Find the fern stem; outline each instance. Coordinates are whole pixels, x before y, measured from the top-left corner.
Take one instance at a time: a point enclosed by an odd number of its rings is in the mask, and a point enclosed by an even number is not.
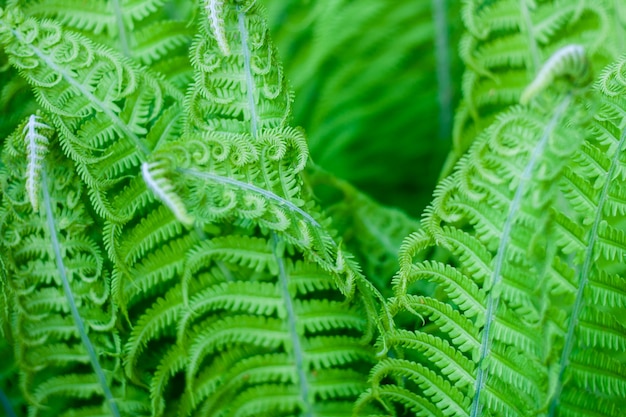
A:
[[[77,307],[69,282],[61,251],[60,244],[57,233],[48,186],[47,174],[45,168],[42,171],[42,184],[47,223],[53,248],[58,271],[61,278],[63,289],[68,302],[71,313],[79,333],[82,342],[86,350],[98,381],[103,391],[104,396],[109,406],[114,417],[121,417],[121,416],[114,398],[106,379],[104,372],[99,362],[95,349],[86,332],[85,327]]]
[[[124,56],[131,57],[127,33],[126,32],[126,28],[124,24],[123,16],[123,12],[122,8],[120,4],[120,0],[112,0],[110,4],[112,5],[116,20],[118,30],[118,34],[121,50]]]
[[[307,417],[313,417],[313,413],[312,406],[309,400],[309,385],[305,370],[302,346],[300,342],[300,338],[297,329],[297,320],[289,288],[287,273],[285,267],[282,257],[278,253],[279,240],[276,233],[272,233],[273,245],[273,253],[277,263],[280,283],[283,297],[287,314],[287,318],[294,358],[299,380],[300,394],[302,398],[304,409],[304,413],[300,416]]]
[[[11,32],[16,39],[29,47],[37,57],[41,59],[50,69],[53,72],[60,74],[69,84],[75,88],[91,102],[97,106],[103,113],[113,121],[118,128],[122,131],[124,136],[130,139],[138,150],[146,156],[150,154],[150,151],[137,135],[128,127],[124,121],[109,108],[107,104],[103,102],[74,78],[70,72],[59,66],[46,55],[37,47],[25,41],[18,31],[10,27]]]
[[[9,417],[17,417],[17,416],[11,405],[11,404],[7,396],[1,388],[0,391],[0,406],[1,406],[0,410],[4,411],[6,416]]]
[[[452,123],[452,92],[451,69],[449,49],[448,29],[446,0],[432,0],[433,18],[435,25],[435,49],[437,70],[436,70],[438,86],[439,116],[439,135],[440,139],[445,139],[450,136]]]
[[[176,171],[199,178],[205,179],[247,190],[257,193],[270,200],[272,200],[285,207],[291,211],[299,214],[310,224],[316,228],[321,229],[322,226],[309,214],[291,202],[267,190],[245,182],[211,173],[195,171],[190,169],[178,168]]]
[[[525,24],[525,32],[527,39],[530,51],[532,62],[528,64],[532,67],[527,69],[534,79],[537,70],[540,66],[541,61],[537,44],[536,40],[533,34],[533,24],[529,9],[528,8],[527,0],[520,0],[520,8],[523,20]]]
[[[529,161],[526,165],[522,174],[507,215],[495,258],[493,271],[491,276],[490,289],[487,301],[487,306],[478,362],[478,369],[475,384],[475,392],[471,408],[470,417],[481,417],[482,406],[480,402],[480,397],[488,379],[489,367],[485,361],[490,352],[491,344],[490,332],[500,300],[498,288],[502,280],[501,272],[506,258],[507,248],[516,217],[522,207],[522,198],[528,184],[531,180],[533,171],[543,153],[551,134],[567,108],[571,100],[571,95],[567,95],[559,105],[543,132],[542,136],[533,150]]]
[[[251,133],[254,138],[256,138],[258,133],[258,123],[257,118],[258,118],[255,99],[254,96],[254,80],[251,67],[251,52],[248,45],[249,34],[245,24],[245,12],[241,11],[241,6],[237,6],[238,16],[238,26],[240,34],[246,80],[247,88],[247,95],[250,114]]]
[[[570,317],[567,331],[562,352],[557,380],[557,385],[550,403],[549,412],[549,417],[554,417],[556,414],[560,396],[563,388],[563,378],[575,341],[575,328],[578,322],[578,318],[584,306],[584,292],[588,283],[593,263],[594,248],[598,235],[599,226],[603,218],[604,206],[608,199],[610,183],[620,162],[621,151],[626,141],[626,128],[622,133],[621,137],[612,159],[610,167],[606,176],[606,179],[598,199],[598,207],[589,234],[589,241],[587,242],[585,255],[579,277],[579,285]]]

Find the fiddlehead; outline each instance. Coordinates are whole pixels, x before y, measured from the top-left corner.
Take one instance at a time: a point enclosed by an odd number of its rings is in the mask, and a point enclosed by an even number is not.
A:
[[[48,125],[38,120],[39,118],[35,115],[31,115],[28,120],[23,131],[26,144],[28,164],[26,174],[26,191],[30,202],[34,212],[37,212],[39,207],[39,199],[41,179],[41,172],[43,168],[43,161],[48,149],[48,138],[39,131],[43,129],[51,129]]]
[[[323,218],[311,203],[300,174],[309,158],[303,132],[286,125],[290,97],[281,75],[275,68],[272,49],[257,6],[230,2],[224,5],[224,22],[231,54],[224,57],[210,28],[210,19],[200,19],[201,33],[191,51],[197,82],[191,87],[184,107],[187,113],[185,133],[178,139],[161,141],[146,168],[153,167],[176,188],[176,195],[194,220],[194,230],[184,229],[172,211],[160,203],[173,198],[169,186],[150,187],[167,193],[151,192],[148,187],[156,181],[149,174],[144,182],[133,178],[116,200],[134,207],[131,221],[107,223],[107,247],[116,264],[112,286],[114,296],[133,328],[124,340],[125,373],[134,384],[149,386],[153,409],[158,416],[164,413],[219,415],[286,415],[293,413],[316,415],[326,410],[348,415],[352,400],[364,386],[361,365],[369,361],[372,353],[366,342],[373,324],[358,315],[372,316],[377,308],[376,302],[353,260],[335,244]],[[207,90],[217,86],[221,100],[207,100]],[[166,395],[182,377],[185,383],[175,396]],[[302,294],[293,292],[299,276],[303,275]],[[221,79],[234,73],[240,75],[235,82]],[[313,399],[325,398],[325,407],[315,405]],[[324,346],[335,343],[334,352],[324,352]],[[223,67],[206,66],[215,58]]]

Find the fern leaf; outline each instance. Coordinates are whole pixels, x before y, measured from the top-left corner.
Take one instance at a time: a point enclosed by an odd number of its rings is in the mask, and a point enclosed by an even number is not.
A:
[[[165,0],[115,0],[111,1],[95,0],[88,9],[79,1],[38,0],[24,2],[23,9],[28,16],[52,18],[62,23],[68,28],[82,33],[96,43],[107,45],[119,52],[124,56],[145,64],[160,64],[164,62],[168,51],[171,57],[175,55],[183,55],[191,39],[189,29],[179,19],[187,16],[184,6],[179,6],[177,16],[169,11]]]
[[[337,366],[350,367],[370,358],[371,350],[360,342],[360,338],[327,336],[341,329],[359,334],[367,326],[358,308],[350,308],[333,301],[305,301],[311,292],[325,294],[333,287],[333,279],[318,268],[311,270],[309,266],[294,266],[275,256],[268,241],[240,236],[222,236],[197,248],[190,257],[187,300],[180,286],[172,287],[163,299],[157,299],[136,324],[126,346],[127,372],[135,381],[142,381],[153,372],[137,370],[151,365],[140,358],[146,356],[148,346],[175,335],[179,343],[161,354],[155,377],[150,381],[153,403],[165,412],[164,393],[176,373],[181,372],[185,374],[186,387],[180,403],[180,415],[189,415],[195,410],[219,416],[226,404],[231,413],[237,406],[254,407],[247,393],[276,381],[287,383],[290,391],[313,392],[315,385],[310,374],[312,368],[321,378]],[[352,378],[324,388],[329,401],[356,396],[358,392],[354,387],[363,385],[363,373],[355,369],[343,375]],[[308,289],[292,300],[295,288],[288,276],[292,270],[296,277],[306,278],[312,273],[327,284]],[[303,397],[296,396],[299,408],[304,406]],[[231,271],[226,277],[219,277],[223,269]],[[249,276],[256,276],[259,282],[249,281]]]
[[[395,382],[384,382],[384,375],[401,380],[410,379],[415,388],[447,415],[477,416],[486,413],[513,416],[527,415],[540,408],[547,400],[543,389],[548,379],[548,371],[541,366],[547,354],[543,339],[539,335],[548,304],[547,297],[541,296],[542,286],[548,283],[539,279],[552,262],[556,247],[536,232],[548,233],[552,229],[549,208],[558,194],[554,179],[559,177],[567,161],[582,140],[565,127],[578,103],[571,98],[554,95],[553,114],[539,117],[539,108],[514,109],[499,116],[495,123],[479,137],[451,177],[441,183],[423,222],[425,230],[411,236],[400,250],[401,271],[394,280],[394,295],[389,310],[397,317],[408,315],[429,325],[423,329],[386,332],[379,342],[394,353],[391,358],[383,359],[386,371],[379,376],[374,372],[371,377],[373,396],[382,387]],[[445,297],[443,302],[413,295],[414,284],[422,280],[432,282]],[[420,260],[420,253],[433,246],[447,250],[454,264]],[[409,356],[417,360],[405,361],[393,358]],[[571,148],[564,150],[566,141]]]
[[[615,217],[622,210],[616,207],[619,199],[619,190],[611,186],[611,181],[623,169],[619,155],[626,139],[626,131],[622,121],[610,117],[613,105],[626,109],[626,104],[621,100],[602,107],[597,117],[599,125],[592,126],[593,131],[603,131],[602,135],[590,136],[576,160],[576,175],[570,175],[566,190],[568,199],[576,210],[589,217],[584,229],[584,234],[574,228],[572,220],[562,223],[567,234],[573,229],[578,236],[576,271],[577,275],[576,289],[572,293],[574,300],[569,316],[567,330],[565,334],[558,367],[558,377],[555,381],[554,393],[551,399],[549,413],[555,416],[562,396],[570,397],[567,391],[589,381],[586,372],[579,369],[597,365],[599,378],[593,383],[601,384],[594,394],[613,407],[620,403],[619,380],[602,371],[606,364],[605,352],[615,352],[615,347],[619,345],[619,337],[609,335],[622,330],[613,323],[614,312],[611,301],[620,298],[621,291],[608,283],[616,279],[606,268],[613,264],[622,262],[624,249],[623,230],[618,226],[613,226]],[[623,58],[605,69],[598,84],[602,100],[612,100],[610,95],[606,95],[601,86],[608,78],[612,78],[623,62]],[[602,300],[607,302],[608,309],[605,313],[589,300],[589,292],[592,300],[602,294]],[[609,285],[598,293],[591,288],[603,287],[605,282]],[[623,82],[612,87],[624,90],[626,86]],[[619,371],[622,366],[621,361],[611,365]],[[609,152],[604,153],[599,150],[609,143]],[[565,377],[574,374],[570,383],[565,383]],[[596,169],[588,169],[590,163],[596,163]],[[616,190],[618,194],[614,201],[611,196]],[[594,187],[588,186],[595,181]]]
[[[589,79],[589,67],[601,67],[607,64],[611,56],[617,56],[616,44],[609,34],[613,23],[609,17],[611,12],[608,3],[587,4],[572,2],[518,2],[507,0],[499,0],[489,3],[470,1],[465,3],[463,9],[464,21],[468,30],[460,44],[460,54],[467,67],[463,79],[463,101],[454,121],[454,150],[448,161],[457,161],[480,133],[490,125],[501,111],[518,102],[524,91],[528,91],[522,101],[526,103],[536,86],[531,81],[542,83],[547,80],[545,75],[555,62],[563,57],[557,51],[564,53],[573,49],[560,49],[575,44],[586,50],[587,60],[577,60],[576,68],[582,71],[575,79],[584,85]],[[448,164],[445,173],[449,173],[454,164]],[[542,73],[541,62],[551,62],[545,66]]]
[[[43,197],[41,202],[42,214],[36,215],[30,206],[18,203],[28,194],[27,186],[23,182],[31,168],[32,160],[26,157],[33,150],[28,146],[23,148],[22,153],[4,152],[2,156],[3,165],[7,168],[3,194],[12,198],[3,199],[2,224],[23,237],[19,242],[12,242],[2,239],[3,250],[11,260],[9,286],[11,290],[12,332],[15,336],[16,365],[20,368],[20,382],[34,415],[60,415],[64,407],[103,407],[115,416],[121,415],[118,404],[124,403],[117,398],[121,382],[113,373],[117,364],[114,326],[115,316],[110,301],[109,284],[100,251],[91,238],[91,219],[81,198],[81,185],[75,175],[68,174],[73,168],[71,162],[59,156],[59,150],[47,141],[49,152],[38,161],[40,167],[39,186]],[[31,116],[28,123],[32,129],[27,135],[36,145],[36,130],[43,125]],[[21,128],[8,142],[18,143],[23,141]]]
[[[3,14],[3,43],[13,65],[20,70],[22,75],[31,85],[40,103],[59,132],[63,148],[78,165],[83,179],[88,184],[95,196],[93,200],[99,212],[112,219],[119,220],[119,215],[113,211],[122,209],[111,205],[112,194],[119,192],[138,172],[139,165],[146,160],[153,144],[147,143],[144,136],[173,101],[181,102],[180,94],[166,83],[158,80],[148,73],[140,73],[137,66],[128,62],[111,50],[93,43],[81,35],[62,29],[58,24],[51,21],[40,22],[32,18],[24,18],[19,11]],[[24,33],[31,33],[38,36],[26,38]]]

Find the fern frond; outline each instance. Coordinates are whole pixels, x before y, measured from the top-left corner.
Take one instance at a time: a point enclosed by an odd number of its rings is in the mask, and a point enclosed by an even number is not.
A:
[[[570,293],[574,301],[568,312],[567,329],[563,336],[563,346],[558,364],[558,376],[555,380],[549,410],[551,416],[556,415],[562,397],[571,398],[569,390],[578,390],[581,385],[594,384],[591,395],[610,408],[619,407],[622,402],[620,374],[624,362],[620,359],[608,366],[612,352],[619,352],[623,330],[614,320],[619,320],[614,302],[621,303],[622,291],[613,285],[622,279],[613,274],[614,265],[622,265],[626,246],[623,229],[617,220],[622,210],[620,202],[620,188],[613,186],[612,182],[621,177],[624,167],[620,155],[626,141],[626,127],[622,117],[614,117],[616,109],[626,110],[626,102],[622,99],[617,100],[603,87],[620,72],[625,60],[621,58],[604,70],[596,86],[599,99],[607,103],[600,106],[598,113],[590,128],[594,134],[590,135],[574,160],[572,171],[563,186],[566,196],[572,207],[578,215],[561,222],[563,237],[561,245],[567,253],[575,252],[576,287]],[[626,83],[612,82],[612,89],[626,91]],[[597,367],[597,378],[588,376],[594,367]],[[583,228],[577,225],[578,216],[584,217]],[[605,308],[595,302],[600,300],[607,303]],[[606,372],[607,366],[613,368],[617,373]]]
[[[619,53],[614,39],[611,35],[614,25],[609,16],[612,12],[608,1],[594,3],[558,1],[550,2],[519,2],[507,0],[500,0],[487,4],[471,0],[464,4],[464,20],[468,30],[460,44],[460,55],[467,66],[463,82],[463,101],[455,119],[454,150],[448,161],[457,161],[479,134],[491,124],[500,112],[517,103],[526,89],[522,102],[529,99],[530,92],[535,89],[531,80],[544,81],[549,67],[562,58],[557,51],[566,51],[567,45],[577,44],[586,51],[588,65],[580,66],[576,64],[576,71],[583,70],[574,81],[584,83],[589,80],[590,70],[601,68]],[[555,60],[541,70],[542,63],[549,61],[553,55]],[[448,163],[446,173],[454,166]]]
[[[134,41],[131,43],[132,55],[135,59],[145,65],[149,65],[153,68],[161,64],[163,69],[155,71],[170,78],[170,71],[165,70],[165,59],[171,60],[176,54],[179,49],[182,49],[190,43],[192,37],[188,26],[185,22],[172,20],[166,21],[158,21],[134,32],[135,36]]]
[[[145,161],[154,144],[146,141],[145,136],[172,102],[180,102],[182,97],[176,90],[130,63],[111,50],[93,43],[83,36],[63,29],[57,23],[24,18],[19,11],[4,13],[2,23],[3,43],[12,63],[31,85],[38,100],[59,132],[63,150],[76,162],[82,177],[96,196],[92,200],[100,213],[109,218],[118,220],[120,216],[114,211],[122,209],[111,205],[112,194],[120,191],[130,178],[138,175],[139,165]]]
[[[548,300],[542,293],[547,283],[542,278],[558,248],[544,234],[552,233],[552,220],[549,209],[557,201],[558,191],[555,181],[583,138],[573,133],[567,125],[579,103],[570,96],[552,94],[553,113],[542,116],[540,107],[516,108],[503,114],[477,139],[452,176],[440,183],[431,207],[427,210],[423,223],[425,230],[411,236],[400,250],[400,272],[393,282],[395,296],[391,301],[390,310],[403,324],[421,320],[427,326],[422,329],[388,330],[379,341],[394,354],[381,362],[381,375],[374,370],[370,378],[373,387],[370,395],[375,396],[380,387],[409,380],[416,392],[428,399],[446,415],[478,416],[487,413],[511,416],[528,415],[541,408],[547,400],[544,387],[548,382],[549,372],[541,365],[550,351],[539,334],[546,319]],[[414,295],[415,283],[425,280],[436,285],[438,292],[445,295],[443,302]],[[420,254],[434,246],[447,251],[452,257],[447,263],[420,260]],[[375,401],[362,396],[361,401]]]
[[[105,45],[114,49],[124,56],[146,65],[159,64],[176,55],[184,55],[192,37],[189,27],[179,19],[189,16],[184,7],[180,6],[175,14],[170,11],[166,0],[116,0],[110,1],[94,0],[87,9],[81,1],[29,0],[20,4],[26,15],[41,18],[52,18],[60,22],[67,28],[81,33],[97,43]],[[163,75],[169,75],[167,71]]]
[[[254,407],[249,393],[279,381],[296,396],[298,409],[303,409],[317,388],[330,402],[355,398],[364,382],[364,375],[357,365],[370,359],[371,350],[359,336],[367,326],[357,305],[348,305],[327,298],[334,292],[337,300],[341,299],[330,275],[310,265],[295,265],[278,255],[280,249],[261,239],[235,235],[218,237],[199,246],[190,255],[186,292],[179,285],[172,287],[163,298],[158,299],[142,314],[126,344],[125,353],[127,374],[135,381],[150,384],[153,401],[160,413],[175,406],[166,404],[164,395],[175,374],[184,373],[185,387],[179,405],[179,415],[189,415],[200,410],[209,415],[232,413],[238,407]],[[177,345],[162,350],[156,364],[149,360],[148,349],[174,337]],[[311,275],[327,283],[302,292],[296,291],[298,277],[307,278]],[[336,367],[345,368],[343,381],[336,380]],[[272,397],[268,396],[267,406],[276,413]],[[346,331],[355,336],[333,336]],[[311,299],[313,293],[324,298],[319,300]],[[224,269],[231,271],[225,276],[220,275]],[[294,282],[288,275],[294,272]]]
[[[2,200],[2,225],[23,237],[15,243],[2,238],[1,244],[4,252],[11,261],[7,284],[11,291],[12,332],[17,365],[20,369],[20,383],[26,399],[30,404],[30,415],[61,415],[63,408],[91,407],[109,410],[110,415],[119,416],[118,399],[122,382],[115,373],[118,363],[115,357],[117,353],[114,310],[111,304],[108,280],[99,248],[90,236],[92,220],[81,197],[81,183],[70,172],[74,169],[71,162],[59,156],[59,150],[46,140],[49,151],[38,160],[40,170],[38,188],[42,194],[41,206],[43,213],[37,215],[30,204],[23,204],[29,191],[28,184],[32,160],[26,157],[34,150],[28,146],[16,154],[6,149],[2,156],[3,164],[6,168],[3,194],[12,197]],[[36,130],[45,126],[32,117],[28,121],[27,138],[38,141]],[[21,128],[7,143],[23,141]]]

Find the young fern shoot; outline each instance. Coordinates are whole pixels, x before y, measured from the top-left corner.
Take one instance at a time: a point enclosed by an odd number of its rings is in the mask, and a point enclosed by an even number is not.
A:
[[[224,0],[207,0],[206,3],[205,8],[212,33],[222,53],[226,56],[230,56],[230,49],[226,35],[225,25],[223,13],[224,13]]]
[[[180,222],[188,226],[193,225],[194,219],[187,211],[183,202],[175,192],[172,183],[163,175],[167,172],[165,168],[157,162],[150,163],[144,162],[141,167],[142,176],[146,185],[156,196],[160,201],[168,207]]]
[[[587,85],[590,81],[591,77],[590,64],[583,46],[575,44],[570,44],[556,51],[548,60],[541,69],[533,81],[523,92],[520,99],[520,104],[527,104],[543,90],[555,82],[558,78],[564,78],[568,81],[575,87],[579,87]]]
[[[34,114],[29,117],[23,131],[27,154],[28,161],[26,177],[26,192],[34,212],[38,212],[40,188],[43,165],[43,161],[48,150],[49,141],[47,137],[41,134],[39,130],[46,129],[50,129],[50,126],[40,121],[40,117]]]

